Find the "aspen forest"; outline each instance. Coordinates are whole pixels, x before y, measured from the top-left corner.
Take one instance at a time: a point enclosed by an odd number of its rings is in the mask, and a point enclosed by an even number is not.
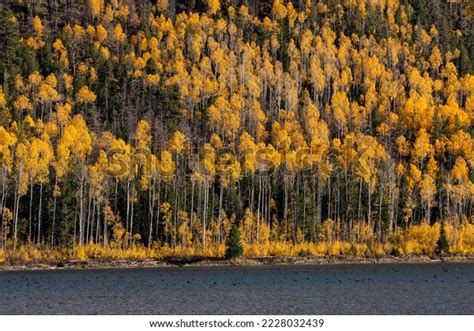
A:
[[[446,232],[450,254],[474,255],[474,2],[470,0],[79,0],[1,0],[0,13],[0,262],[75,259],[138,259],[183,256],[224,257],[226,237],[234,225],[239,229],[245,256],[331,256],[434,255],[441,232]]]

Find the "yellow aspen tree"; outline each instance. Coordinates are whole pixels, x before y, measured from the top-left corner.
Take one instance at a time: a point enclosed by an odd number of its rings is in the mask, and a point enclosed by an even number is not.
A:
[[[29,179],[27,166],[29,162],[28,151],[28,145],[20,141],[16,146],[15,151],[15,184],[14,213],[14,248],[17,249],[18,239],[18,230],[19,210],[20,198],[28,193],[28,189]]]
[[[88,0],[88,4],[90,12],[91,12],[92,16],[96,17],[100,17],[102,12],[104,8],[104,1],[102,0]]]
[[[340,131],[343,132],[347,129],[347,125],[349,120],[350,108],[350,104],[346,94],[343,92],[336,92],[333,96],[331,100],[331,106],[334,118],[337,124]]]
[[[59,178],[67,171],[72,170],[75,175],[79,189],[78,205],[79,205],[78,215],[79,229],[79,237],[78,244],[83,246],[84,242],[85,202],[85,190],[87,175],[87,158],[92,151],[92,139],[85,121],[81,115],[75,115],[72,119],[71,123],[64,128],[63,133],[58,144],[58,159],[56,163],[56,168]]]
[[[33,195],[33,184],[40,184],[39,206],[37,230],[37,242],[41,244],[42,238],[41,228],[42,222],[42,204],[43,186],[49,181],[49,168],[54,158],[54,154],[53,149],[48,139],[44,139],[33,138],[29,144],[29,160],[27,168],[30,178],[30,182],[31,198]],[[30,236],[31,232],[31,213],[30,215]],[[32,205],[32,200],[29,201]]]
[[[98,214],[99,214],[103,207],[106,203],[106,183],[108,164],[108,159],[105,151],[100,148],[99,154],[95,163],[89,166],[88,173],[88,181],[93,196],[94,202],[94,206]],[[94,234],[93,223],[91,224],[92,229],[88,238],[85,238],[90,242],[94,242],[99,243],[99,238],[100,218],[96,218],[96,235],[94,239],[93,232]],[[103,228],[104,234],[104,238],[107,230],[107,226],[105,223]]]
[[[420,184],[420,193],[423,205],[425,206],[425,221],[428,222],[430,221],[430,217],[431,207],[434,200],[434,198],[437,192],[436,184],[434,178],[427,174],[425,174]]]
[[[0,126],[0,161],[2,166],[6,168],[6,170],[11,170],[13,163],[13,158],[12,149],[17,142],[17,138],[14,133],[9,132],[2,126]]]
[[[256,151],[257,145],[252,137],[248,132],[244,131],[241,135],[239,141],[239,150],[243,158],[242,163],[242,169],[244,173],[253,174],[256,170],[256,156],[257,158]]]
[[[156,2],[156,6],[159,11],[164,12],[168,9],[169,3],[169,1],[167,0],[157,0]]]
[[[179,224],[177,232],[178,238],[182,247],[186,248],[191,246],[193,237],[190,228],[188,215],[185,211],[181,210],[178,213]]]
[[[178,130],[173,133],[173,134],[170,140],[169,145],[169,149],[173,152],[180,153],[184,150],[185,146],[186,136]]]
[[[96,35],[95,37],[99,43],[102,43],[106,41],[108,37],[108,33],[105,27],[101,24],[98,24],[96,28]]]
[[[117,44],[122,44],[124,43],[126,39],[126,35],[123,31],[123,29],[120,23],[119,23],[114,27],[113,32],[113,38]]]
[[[431,144],[429,135],[424,128],[419,130],[416,138],[412,148],[413,148],[411,154],[413,160],[419,164],[422,164],[425,159],[432,156],[434,152],[434,148]]]
[[[33,29],[38,36],[42,36],[44,31],[44,27],[41,19],[39,16],[35,16],[33,19]]]
[[[6,99],[4,91],[3,93],[3,88],[0,87],[0,108],[5,108],[6,106]]]
[[[201,216],[202,224],[202,248],[205,249],[206,247],[207,237],[206,230],[208,226],[207,222],[208,218],[209,193],[210,185],[214,180],[216,173],[216,158],[217,158],[215,150],[210,144],[206,143],[202,147],[199,152],[200,156],[198,167],[196,170],[196,174],[202,179],[202,184],[204,192],[203,197],[202,218]]]
[[[274,0],[272,8],[272,12],[273,16],[276,20],[280,20],[284,19],[287,15],[287,11],[286,7],[282,4],[281,0]]]
[[[469,170],[466,162],[462,157],[458,157],[456,160],[454,165],[451,171],[451,175],[452,175],[454,179],[460,183],[462,183],[468,180],[468,178]]]
[[[13,105],[15,110],[19,111],[23,111],[26,110],[31,111],[33,110],[33,106],[30,101],[28,97],[24,95],[20,95],[14,102]]]
[[[161,177],[166,180],[170,180],[175,173],[176,166],[173,160],[172,155],[170,152],[165,150],[161,152],[161,156],[159,164],[159,172]]]
[[[97,97],[95,93],[90,90],[88,86],[85,85],[80,88],[80,89],[77,93],[76,98],[79,103],[86,104],[95,102],[95,101]]]
[[[221,7],[220,0],[207,0],[208,4],[208,10],[211,15],[215,15],[220,9]]]
[[[171,206],[168,202],[164,202],[160,207],[160,212],[162,216],[164,227],[164,233],[167,240],[167,242],[171,241],[173,248],[176,242],[176,229],[174,225],[173,227],[172,216],[172,211]]]
[[[12,213],[10,211],[6,212],[7,208],[4,207],[6,202],[7,196],[7,186],[8,184],[7,179],[12,176],[12,172],[14,165],[14,159],[15,155],[13,149],[17,141],[17,137],[12,133],[8,132],[4,127],[0,125],[0,176],[1,186],[0,213],[0,218],[3,223],[1,236],[2,242],[2,249],[6,244],[6,238],[9,232],[7,222],[9,223],[13,219],[13,215],[10,217],[5,216]]]
[[[137,125],[134,137],[136,141],[135,157],[137,165],[141,173],[140,180],[140,190],[145,191],[149,189],[149,182],[151,178],[152,166],[151,153],[150,146],[152,138],[150,126],[148,122],[144,120],[140,120]]]

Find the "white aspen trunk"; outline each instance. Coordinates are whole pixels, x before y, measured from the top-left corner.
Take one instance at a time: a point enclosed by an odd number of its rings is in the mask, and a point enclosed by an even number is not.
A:
[[[32,222],[33,204],[33,194],[34,189],[33,184],[33,180],[31,177],[30,186],[30,198],[29,217],[29,228],[28,237],[28,241],[31,242],[32,234]]]
[[[193,232],[193,223],[194,205],[194,198],[195,184],[194,180],[192,180],[191,196],[190,217],[190,229],[191,235]]]
[[[224,189],[223,184],[221,179],[220,185],[219,202],[218,222],[220,229],[222,230],[223,226],[223,209],[222,211],[223,205],[223,197]],[[222,232],[221,230],[220,239],[220,243],[222,243],[223,239],[223,230]]]
[[[40,244],[42,240],[41,234],[42,216],[42,203],[43,189],[43,185],[41,182],[40,187],[39,205],[38,218],[38,230],[37,239],[37,243]]]
[[[54,194],[53,201],[53,214],[51,232],[51,236],[50,243],[53,247],[55,244],[55,228],[56,218],[57,202],[57,198],[56,194]],[[58,179],[56,174],[55,178],[54,191],[56,190],[56,186],[58,185]]]
[[[17,246],[18,238],[17,240],[18,225],[18,221],[19,203],[20,197],[18,193],[18,191],[17,189],[15,193],[14,211],[15,215],[14,220],[14,249],[16,250]]]

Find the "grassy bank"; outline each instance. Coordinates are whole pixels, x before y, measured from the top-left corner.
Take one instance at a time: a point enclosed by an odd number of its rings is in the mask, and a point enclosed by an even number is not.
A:
[[[474,255],[437,256],[417,255],[393,256],[371,256],[363,257],[348,255],[317,257],[313,256],[301,257],[270,256],[266,257],[243,258],[228,260],[221,258],[204,257],[200,256],[188,257],[178,257],[158,259],[151,259],[149,258],[137,260],[130,259],[126,260],[92,259],[88,260],[42,261],[32,261],[20,264],[13,261],[6,262],[0,265],[0,271],[43,270],[106,269],[143,268],[190,267],[254,267],[277,266],[297,266],[351,264],[389,264],[454,263],[474,263]]]
[[[333,231],[332,225],[325,230],[322,236],[325,239],[315,243],[297,239],[296,243],[286,240],[279,240],[268,235],[262,235],[258,240],[248,235],[244,228],[241,228],[244,257],[281,256],[289,257],[302,256],[311,256],[320,257],[341,255],[363,257],[368,256],[435,255],[440,235],[440,224],[436,223],[432,225],[423,224],[395,230],[392,235],[388,236],[381,243],[374,234],[372,227],[364,227],[359,230],[357,236],[352,237],[348,240],[341,240],[342,235],[337,231]],[[114,239],[106,244],[99,244],[92,242],[85,245],[77,245],[72,247],[52,248],[47,245],[35,244],[24,244],[14,250],[12,241],[5,241],[5,248],[0,249],[0,264],[7,262],[27,263],[31,261],[45,261],[54,260],[58,261],[71,260],[109,259],[128,260],[153,259],[171,257],[186,257],[199,256],[216,258],[223,257],[225,252],[225,244],[216,244],[213,240],[204,250],[198,242],[183,242],[171,247],[167,244],[161,245],[156,241],[149,249],[137,241],[127,245],[123,239]],[[474,254],[474,224],[466,223],[456,228],[449,224],[445,225],[445,230],[448,249],[447,253],[454,255],[465,255]]]
[[[379,245],[353,244],[342,242],[333,243],[304,243],[292,245],[287,243],[280,243],[269,245],[245,245],[245,252],[242,258],[231,260],[224,259],[225,245],[211,247],[206,250],[190,248],[185,249],[164,247],[148,249],[141,246],[136,246],[125,249],[107,247],[91,244],[71,250],[63,249],[56,250],[34,245],[26,245],[17,250],[0,250],[0,270],[62,269],[152,267],[183,266],[227,266],[231,265],[248,266],[291,265],[306,265],[352,263],[422,263],[445,262],[474,262],[474,252],[453,252],[439,257],[433,250],[404,253],[388,244]]]
[[[90,242],[89,244],[76,246],[72,248],[52,248],[46,245],[36,244],[26,244],[14,249],[12,245],[0,250],[0,269],[84,267],[96,268],[109,267],[188,265],[217,265],[240,264],[244,265],[336,263],[347,262],[353,263],[382,262],[392,263],[401,262],[428,262],[440,260],[438,253],[440,233],[440,223],[431,225],[423,224],[397,230],[383,242],[377,241],[373,233],[362,229],[359,236],[348,241],[338,240],[339,234],[328,231],[325,240],[315,243],[302,240],[296,243],[289,241],[272,241],[269,237],[262,236],[257,243],[246,235],[245,230],[242,237],[243,255],[241,260],[228,261],[224,259],[226,248],[224,244],[210,244],[203,250],[198,242],[171,247],[166,244],[162,245],[156,242],[149,248],[138,242],[127,246],[123,240],[111,240],[107,245]],[[441,260],[470,261],[474,254],[474,225],[466,223],[456,229],[450,225],[446,225],[446,249]]]

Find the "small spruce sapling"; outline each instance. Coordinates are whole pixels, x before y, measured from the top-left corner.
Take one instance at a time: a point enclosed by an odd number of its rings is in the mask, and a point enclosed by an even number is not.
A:
[[[445,225],[444,220],[442,223],[441,221],[440,231],[440,235],[437,244],[436,252],[438,255],[445,254],[449,252],[449,242],[448,242],[446,233],[445,229]]]
[[[243,248],[240,237],[240,232],[236,225],[234,224],[231,229],[226,241],[226,250],[225,257],[226,259],[230,259],[240,257],[243,253]]]

